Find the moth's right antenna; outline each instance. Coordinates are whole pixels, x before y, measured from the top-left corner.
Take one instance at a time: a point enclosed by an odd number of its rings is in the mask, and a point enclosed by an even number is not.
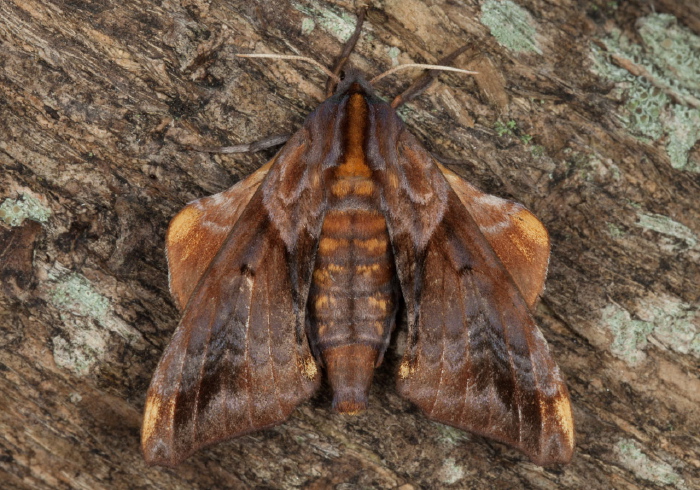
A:
[[[395,97],[390,106],[395,109],[404,104],[416,98],[428,88],[438,75],[438,71],[427,70],[423,75],[418,78],[403,92]],[[466,44],[452,52],[446,56],[438,60],[437,64],[443,66],[451,66],[457,58],[471,47],[471,44]]]
[[[422,64],[409,63],[396,66],[380,74],[369,81],[370,85],[373,85],[383,78],[400,70],[411,68],[420,68],[426,70],[451,71],[467,74],[478,74],[478,72],[461,69],[453,67],[440,65]]]

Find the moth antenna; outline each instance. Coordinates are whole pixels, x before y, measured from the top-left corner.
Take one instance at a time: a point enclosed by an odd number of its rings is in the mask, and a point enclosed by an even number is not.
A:
[[[467,74],[478,74],[478,72],[461,69],[442,65],[420,64],[412,64],[405,64],[399,65],[388,70],[375,77],[369,81],[370,85],[373,85],[381,79],[398,71],[409,68],[419,68],[429,70],[449,71]]]
[[[312,58],[294,55],[265,54],[236,54],[235,57],[248,58],[264,58],[281,59],[305,61],[312,64],[319,69],[336,83],[336,84],[340,82],[340,78],[330,70],[317,61]]]
[[[344,66],[359,39],[367,10],[366,7],[361,9],[358,15],[358,20],[353,34],[346,43],[340,56],[337,58],[336,63],[332,70],[336,77],[339,77]],[[326,97],[330,97],[334,92],[338,82],[331,79],[328,79],[326,85]]]

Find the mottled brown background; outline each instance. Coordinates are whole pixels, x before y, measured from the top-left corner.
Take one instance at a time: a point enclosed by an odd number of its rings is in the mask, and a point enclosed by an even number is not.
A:
[[[146,467],[139,452],[139,430],[146,386],[179,317],[168,292],[163,237],[168,222],[187,201],[224,189],[265,162],[274,152],[230,156],[181,151],[181,144],[236,144],[295,130],[320,100],[325,79],[308,64],[235,59],[233,53],[251,51],[309,55],[330,66],[359,8],[353,2],[193,0],[0,0],[0,202],[7,202],[0,227],[0,488],[342,488],[600,488],[699,487],[700,479],[698,347],[698,236],[700,225],[698,172],[671,167],[663,137],[641,139],[621,121],[627,103],[624,88],[592,71],[591,50],[618,29],[637,43],[638,20],[654,12],[676,14],[678,24],[700,36],[700,9],[694,0],[630,1],[518,0],[531,15],[539,51],[518,52],[501,45],[480,20],[485,1],[374,1],[353,64],[373,75],[398,62],[433,62],[464,43],[473,44],[455,65],[481,71],[475,78],[444,73],[425,95],[401,110],[405,121],[432,152],[457,163],[451,167],[489,192],[522,201],[544,221],[554,239],[549,280],[536,316],[570,385],[579,446],[571,466],[543,470],[505,446],[428,421],[393,391],[394,356],[378,371],[367,412],[354,418],[331,413],[327,390],[302,406],[286,424],[201,451],[176,470]],[[408,85],[411,73],[384,81],[378,89],[390,98]],[[35,220],[9,222],[26,207]],[[697,143],[688,162],[700,166]]]

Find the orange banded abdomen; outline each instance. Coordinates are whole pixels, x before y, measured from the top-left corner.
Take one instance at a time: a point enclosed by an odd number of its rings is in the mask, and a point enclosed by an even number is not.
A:
[[[394,325],[397,301],[397,287],[392,249],[384,215],[372,206],[373,200],[359,194],[368,189],[373,190],[373,183],[367,179],[352,178],[341,184],[336,183],[333,190],[342,189],[343,193],[333,193],[339,198],[327,213],[321,231],[308,304],[311,343],[323,362],[334,393],[333,407],[340,412],[357,412],[365,409],[374,367],[380,363]]]

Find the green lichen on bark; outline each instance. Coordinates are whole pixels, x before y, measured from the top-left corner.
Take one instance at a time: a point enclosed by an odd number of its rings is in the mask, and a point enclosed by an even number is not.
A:
[[[653,336],[656,342],[675,352],[700,357],[700,329],[698,325],[700,318],[700,311],[677,298],[667,295],[651,295],[638,300],[634,308],[634,316],[627,310],[616,304],[610,304],[602,310],[603,325],[609,330],[613,337],[609,352],[631,365],[638,365],[646,359],[645,350],[649,344],[649,338]]]
[[[657,140],[666,136],[666,150],[673,168],[687,171],[700,172],[700,167],[688,160],[689,151],[700,137],[700,38],[686,28],[679,25],[674,16],[667,14],[653,14],[638,20],[637,25],[641,43],[637,43],[616,28],[602,41],[605,48],[592,44],[591,49],[594,71],[601,76],[617,83],[616,95],[626,100],[625,109],[619,117],[634,135],[646,140]]]
[[[346,12],[334,8],[326,3],[313,1],[305,3],[293,3],[294,8],[300,12],[308,16],[310,20],[332,35],[341,42],[345,42],[353,35],[357,21],[356,17]]]
[[[542,55],[541,49],[537,46],[536,38],[537,33],[534,22],[529,12],[515,3],[509,0],[502,1],[488,0],[482,6],[481,22],[489,28],[492,34],[501,45],[515,52],[534,52]]]
[[[684,225],[664,215],[656,214],[639,213],[638,216],[637,226],[646,229],[651,230],[667,237],[671,237],[676,241],[680,241],[680,246],[673,246],[673,244],[660,242],[662,247],[674,252],[676,248],[687,248],[692,249],[696,247],[698,243],[697,237],[691,229]]]
[[[19,199],[6,199],[0,206],[0,219],[10,226],[14,227],[19,226],[23,223],[25,219],[30,219],[42,223],[46,223],[51,215],[51,210],[43,204],[35,197],[29,194],[23,194]]]
[[[109,299],[100,293],[94,285],[83,275],[70,272],[58,267],[49,272],[48,300],[59,311],[61,333],[52,338],[54,361],[60,366],[80,375],[87,374],[91,367],[100,362],[105,357],[112,332],[139,350],[145,348],[141,334],[114,314]]]
[[[640,446],[636,441],[629,439],[622,439],[616,444],[615,449],[622,467],[623,466],[640,478],[659,485],[673,485],[677,488],[687,488],[681,478],[671,465],[662,461],[657,461],[653,460],[642,451]]]

